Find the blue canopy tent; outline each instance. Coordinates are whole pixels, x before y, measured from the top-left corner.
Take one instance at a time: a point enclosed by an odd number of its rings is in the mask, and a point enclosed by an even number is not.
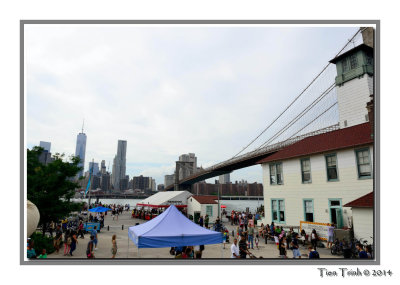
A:
[[[130,240],[139,248],[158,248],[169,247],[188,246],[212,244],[222,243],[222,233],[206,229],[194,223],[187,218],[172,204],[169,208],[160,215],[153,219],[143,224],[135,226],[129,227],[128,234]]]
[[[96,207],[88,210],[91,212],[102,212],[111,211],[111,209],[109,208],[98,206],[100,207]]]

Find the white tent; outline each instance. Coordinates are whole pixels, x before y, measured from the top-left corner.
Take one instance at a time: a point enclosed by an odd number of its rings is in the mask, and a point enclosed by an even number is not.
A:
[[[187,203],[187,199],[192,195],[190,192],[186,191],[162,191],[164,192],[159,192],[137,203],[138,206],[142,206],[147,205],[152,206],[169,205],[173,204],[174,205],[186,205]]]

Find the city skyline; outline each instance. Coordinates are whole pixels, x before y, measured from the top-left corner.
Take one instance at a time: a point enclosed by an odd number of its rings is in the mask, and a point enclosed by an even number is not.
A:
[[[32,147],[42,140],[51,142],[53,151],[73,155],[74,139],[84,118],[87,138],[86,161],[100,162],[105,159],[107,165],[112,165],[115,152],[115,142],[124,137],[130,144],[126,159],[126,173],[132,177],[141,175],[155,178],[157,184],[163,183],[165,174],[172,174],[179,156],[185,153],[195,153],[198,158],[197,165],[206,167],[227,159],[239,151],[253,138],[290,102],[336,53],[357,29],[356,27],[327,28],[215,27],[126,27],[69,27],[61,25],[57,27],[29,27],[26,32],[27,66],[27,147]],[[250,182],[262,182],[260,165],[232,172],[231,181],[244,179]],[[88,170],[88,162],[84,166],[84,171]]]

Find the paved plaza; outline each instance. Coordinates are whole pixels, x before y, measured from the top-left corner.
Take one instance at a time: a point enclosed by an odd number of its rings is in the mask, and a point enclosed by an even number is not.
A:
[[[105,219],[105,226],[98,235],[98,242],[97,249],[94,253],[96,258],[111,258],[111,251],[112,245],[111,238],[115,233],[117,236],[117,242],[118,250],[116,258],[152,258],[156,259],[161,258],[175,258],[169,252],[170,248],[141,248],[138,256],[138,250],[132,241],[128,241],[128,228],[138,223],[143,224],[145,220],[131,219],[131,212],[124,211],[119,217],[118,221],[113,219],[109,212]],[[230,237],[230,243],[226,244],[224,250],[221,244],[205,245],[205,249],[201,258],[231,258],[230,247],[233,241],[232,235]],[[64,258],[62,259],[86,258],[86,251],[87,245],[90,239],[90,234],[86,234],[84,239],[78,238],[78,245],[72,256],[63,256],[63,248],[61,248],[58,254],[55,252],[48,255],[48,258]],[[266,245],[264,239],[260,239],[259,249],[250,250],[256,257],[271,258],[279,258],[277,246],[270,240]],[[317,248],[321,258],[338,258],[339,256],[331,255],[329,250],[325,248]],[[230,232],[237,227],[232,226],[224,219],[224,224]],[[308,246],[304,247],[300,246],[301,254],[308,254]],[[292,251],[288,250],[287,258],[292,258]],[[109,232],[107,229],[109,225]]]

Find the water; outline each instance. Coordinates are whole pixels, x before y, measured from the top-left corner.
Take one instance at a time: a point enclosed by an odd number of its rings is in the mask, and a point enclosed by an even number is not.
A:
[[[220,200],[221,205],[225,205],[226,206],[226,210],[229,214],[232,210],[239,211],[245,211],[248,206],[250,212],[254,213],[258,207],[262,206],[264,201],[262,200]],[[109,204],[124,205],[128,204],[132,207],[133,207],[138,203],[144,199],[104,199],[100,198],[99,201],[103,204]],[[88,199],[76,199],[76,201],[81,201],[88,202]],[[94,199],[92,199],[92,203],[93,202],[97,201]]]

